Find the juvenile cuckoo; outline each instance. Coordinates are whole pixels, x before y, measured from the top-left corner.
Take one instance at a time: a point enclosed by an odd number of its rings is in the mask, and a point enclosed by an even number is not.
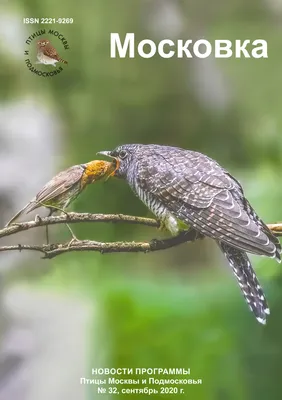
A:
[[[239,285],[247,303],[259,322],[265,324],[269,309],[265,296],[246,253],[275,258],[280,263],[281,246],[279,241],[259,217],[245,197],[241,184],[226,170],[219,165],[216,161],[201,153],[174,147],[156,145],[126,144],[118,147],[112,151],[105,151],[98,153],[115,158],[118,166],[115,172],[115,176],[126,180],[135,193],[167,228],[172,234],[177,235],[181,230],[192,229],[202,236],[206,236],[214,239],[226,257],[237,279]]]

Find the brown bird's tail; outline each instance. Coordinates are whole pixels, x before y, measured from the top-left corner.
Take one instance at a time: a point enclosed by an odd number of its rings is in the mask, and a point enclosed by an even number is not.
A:
[[[65,60],[61,58],[59,58],[58,61],[64,63],[64,64],[68,64],[69,63]]]
[[[36,208],[37,208],[35,203],[34,202],[30,202],[24,207],[15,215],[6,223],[5,227],[7,227],[11,225],[15,220],[25,212],[25,213],[29,213],[30,212]]]

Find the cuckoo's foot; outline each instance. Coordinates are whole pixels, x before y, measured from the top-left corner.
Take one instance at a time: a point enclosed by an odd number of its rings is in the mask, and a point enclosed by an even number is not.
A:
[[[161,231],[167,231],[167,229],[166,224],[164,220],[158,220],[159,225],[158,229]]]

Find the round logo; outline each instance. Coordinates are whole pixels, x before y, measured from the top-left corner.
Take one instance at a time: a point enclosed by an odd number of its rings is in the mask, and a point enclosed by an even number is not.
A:
[[[29,70],[39,76],[46,77],[52,77],[61,73],[66,65],[68,64],[66,51],[70,49],[68,42],[64,35],[58,31],[53,29],[46,30],[42,29],[31,34],[25,42],[26,44],[26,49],[24,52],[26,65]]]

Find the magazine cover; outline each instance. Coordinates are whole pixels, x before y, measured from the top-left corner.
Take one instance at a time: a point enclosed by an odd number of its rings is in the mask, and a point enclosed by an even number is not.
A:
[[[280,400],[282,391],[282,311],[281,238],[282,234],[281,181],[282,161],[281,66],[282,2],[278,0],[223,1],[147,0],[68,0],[43,2],[38,0],[1,1],[0,9],[0,400],[148,400]]]

